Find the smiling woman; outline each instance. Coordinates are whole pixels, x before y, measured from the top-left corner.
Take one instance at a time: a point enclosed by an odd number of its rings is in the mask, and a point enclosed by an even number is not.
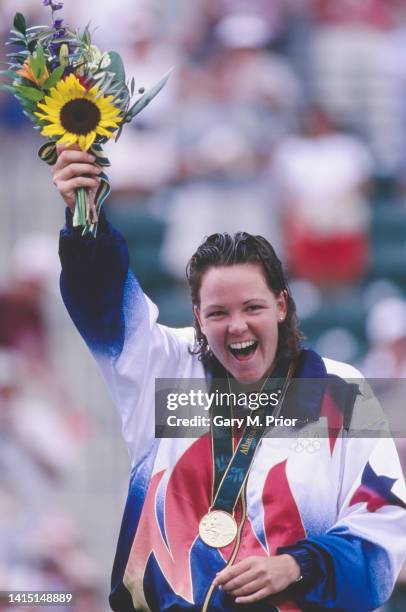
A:
[[[238,361],[243,361],[245,356],[249,358],[259,345],[258,338],[250,338],[249,334],[239,331],[250,321],[254,323],[263,321],[268,336],[274,328],[274,337],[263,343],[261,348],[268,353],[262,364],[264,368],[257,378],[263,376],[273,363],[276,353],[296,355],[299,350],[301,335],[298,328],[295,304],[289,292],[283,272],[282,265],[270,243],[260,236],[253,237],[243,231],[233,236],[226,234],[213,234],[203,243],[189,261],[187,274],[195,316],[196,339],[199,344],[199,352],[204,362],[212,355],[208,345],[216,342],[216,338],[211,339],[204,331],[203,326],[211,338],[211,332],[222,327],[215,323],[228,322],[229,348]],[[236,312],[226,312],[225,306],[232,306],[229,302],[229,297],[237,294],[241,299],[240,312],[248,313],[240,318]],[[238,343],[249,341],[251,345],[238,346]],[[261,366],[257,361],[256,365],[260,370]],[[278,325],[269,325],[272,321]]]
[[[405,490],[392,439],[348,437],[351,422],[362,422],[365,430],[376,426],[377,403],[360,373],[349,365],[325,359],[308,349],[301,348],[295,310],[279,259],[266,239],[242,232],[235,235],[215,234],[206,239],[191,258],[187,269],[196,328],[172,329],[157,323],[158,310],[142,292],[130,270],[126,243],[101,213],[97,238],[84,238],[72,225],[72,214],[68,209],[66,226],[61,233],[62,295],[72,318],[100,365],[121,416],[124,436],[132,462],[131,481],[113,571],[110,605],[117,612],[180,610],[225,612],[240,609],[274,612],[303,610],[365,612],[380,606],[390,595],[405,552],[401,537],[406,527]],[[210,432],[198,438],[156,438],[154,425],[155,381],[162,379],[200,379],[215,397],[232,396],[231,387],[279,399],[256,407],[253,419],[246,405],[242,429],[234,429],[233,404],[222,399],[209,409]],[[96,188],[94,163],[85,152],[75,149],[60,151],[53,179],[70,210],[74,208],[74,188],[83,185]],[[280,421],[292,423],[292,438],[278,436]],[[312,428],[317,427],[317,445],[299,444]],[[293,383],[299,383],[299,392],[288,402]]]

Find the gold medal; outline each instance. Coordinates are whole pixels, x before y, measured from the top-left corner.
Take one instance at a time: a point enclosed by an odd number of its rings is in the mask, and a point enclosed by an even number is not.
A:
[[[201,519],[199,526],[199,533],[200,537],[204,543],[211,547],[217,548],[221,548],[230,544],[235,538],[237,534],[237,523],[232,515],[222,510],[212,510]]]

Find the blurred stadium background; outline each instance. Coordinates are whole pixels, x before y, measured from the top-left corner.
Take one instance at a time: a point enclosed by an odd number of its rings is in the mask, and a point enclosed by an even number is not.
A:
[[[306,342],[327,357],[351,362],[369,377],[406,377],[406,147],[406,2],[399,0],[179,0],[164,3],[153,0],[66,0],[62,16],[71,27],[96,26],[94,41],[104,50],[115,49],[123,55],[128,76],[135,76],[138,87],[153,84],[172,65],[176,70],[162,93],[123,134],[119,144],[106,147],[112,164],[109,174],[113,191],[106,207],[110,219],[127,237],[133,269],[147,292],[160,307],[161,323],[179,326],[191,324],[191,310],[184,278],[186,261],[203,237],[213,232],[246,230],[269,237],[285,261]],[[126,489],[129,465],[120,437],[120,424],[93,363],[64,310],[58,292],[57,233],[63,222],[63,207],[50,178],[50,170],[35,156],[41,141],[10,96],[0,93],[0,519],[0,589],[74,589],[77,594],[75,612],[107,610],[108,582]],[[46,23],[50,15],[39,0],[0,0],[0,40],[4,44],[16,10],[22,12],[31,24]],[[386,611],[405,610],[405,582],[401,582]],[[1,43],[0,59],[5,60],[6,48]]]

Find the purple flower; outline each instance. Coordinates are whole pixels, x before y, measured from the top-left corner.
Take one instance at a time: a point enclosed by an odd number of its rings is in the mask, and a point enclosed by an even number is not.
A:
[[[53,23],[53,27],[58,30],[59,29],[61,29],[63,21],[63,19],[55,19]]]
[[[66,33],[66,32],[65,28],[61,28],[57,30],[54,33],[52,38],[55,40],[55,39],[59,39],[64,37]]]
[[[50,49],[52,54],[54,55],[58,55],[60,46],[60,44],[51,42],[49,46]]]
[[[59,10],[63,8],[63,1],[43,0],[42,1],[43,5],[46,6],[50,6],[53,12],[54,11]]]

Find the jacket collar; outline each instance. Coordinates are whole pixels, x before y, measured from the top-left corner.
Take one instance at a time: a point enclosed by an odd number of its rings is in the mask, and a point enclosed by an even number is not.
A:
[[[298,418],[301,424],[310,421],[315,421],[319,419],[324,394],[328,381],[328,374],[323,360],[317,353],[310,349],[303,349],[300,354],[294,376],[283,413],[287,417],[293,417]]]

